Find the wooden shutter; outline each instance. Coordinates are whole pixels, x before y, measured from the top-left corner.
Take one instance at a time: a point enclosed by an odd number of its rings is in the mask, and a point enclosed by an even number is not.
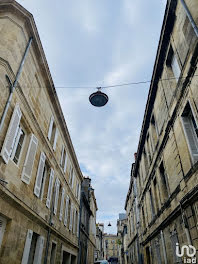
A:
[[[73,205],[71,202],[70,215],[70,219],[69,230],[72,230],[73,220]]]
[[[11,155],[15,140],[20,122],[22,114],[20,108],[18,104],[15,107],[14,111],[12,115],[11,119],[7,132],[2,148],[1,153],[1,155],[5,163],[7,164],[9,160],[10,156]]]
[[[73,213],[73,234],[75,234],[76,230],[76,208],[74,208]]]
[[[73,169],[72,182],[72,189],[74,187],[75,175],[75,173]]]
[[[194,130],[192,122],[188,117],[184,116],[182,118],[182,122],[184,129],[188,144],[188,146],[190,151],[194,162],[198,161],[198,139]]]
[[[56,148],[56,146],[58,135],[59,133],[58,128],[56,128],[54,141],[53,146],[53,150],[57,149]]]
[[[79,226],[80,222],[79,219],[80,221],[79,216],[79,211],[77,214],[77,237],[79,237]]]
[[[63,187],[62,192],[61,202],[60,209],[60,214],[59,219],[61,222],[63,213],[64,199],[65,190]]]
[[[26,156],[25,162],[23,168],[21,179],[24,182],[28,184],[30,183],[31,176],[34,163],[38,141],[36,137],[32,133],[29,145]]]
[[[35,252],[34,256],[34,260],[33,264],[41,264],[43,250],[44,244],[44,238],[43,236],[39,236],[37,240]]]
[[[48,137],[49,141],[51,138],[53,125],[54,121],[54,117],[52,116],[51,116],[49,128],[48,133]]]
[[[65,149],[65,154],[64,167],[64,174],[66,172],[67,158],[67,153]]]
[[[54,175],[54,171],[51,167],[50,176],[48,188],[48,192],[47,196],[46,205],[49,209],[50,207],[51,198],[52,192],[53,183]]]
[[[26,235],[26,240],[24,248],[23,255],[22,259],[21,264],[28,264],[28,260],[30,251],[31,244],[33,233],[33,231],[28,229],[27,236]]]
[[[45,162],[46,157],[44,152],[41,152],[40,159],[38,167],[36,180],[34,189],[34,193],[38,198],[40,194],[40,192],[41,186],[43,174],[44,170]]]
[[[56,216],[57,211],[58,201],[59,195],[60,181],[57,177],[55,185],[56,190],[55,188],[55,194],[54,209],[54,213]]]
[[[2,239],[3,241],[3,236],[5,231],[6,223],[6,219],[4,219],[4,218],[0,216],[0,246],[1,248]]]
[[[65,227],[67,224],[68,214],[69,200],[69,196],[67,196],[65,208],[65,211],[64,222]]]
[[[62,146],[61,156],[60,163],[61,167],[63,167],[63,162],[64,150],[64,146]]]
[[[79,200],[80,200],[81,192],[81,184],[79,184],[78,199]]]
[[[177,235],[177,231],[175,229],[173,232],[172,230],[170,237],[172,245],[172,249],[174,258],[174,262],[178,263],[182,263],[181,258],[176,255],[176,243],[179,243]]]

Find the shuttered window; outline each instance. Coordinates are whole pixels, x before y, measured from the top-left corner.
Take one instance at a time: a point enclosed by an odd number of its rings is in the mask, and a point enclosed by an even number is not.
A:
[[[50,176],[48,188],[47,198],[46,203],[46,205],[49,209],[50,207],[50,205],[52,193],[53,182],[54,176],[54,171],[51,167]]]
[[[19,160],[23,145],[25,137],[25,133],[23,129],[19,125],[16,137],[14,144],[13,150],[11,155],[11,159],[12,159],[14,163],[18,164]]]
[[[0,248],[2,243],[4,232],[5,232],[6,224],[6,219],[0,216]]]
[[[54,119],[54,118],[55,117],[51,116],[49,127],[48,134],[48,138],[50,141],[52,145],[54,151],[56,149],[56,145],[59,133],[58,129],[55,124]]]
[[[36,264],[41,264],[43,252],[44,242],[44,237],[42,236],[40,236],[32,231],[33,230],[28,230],[25,243],[21,264],[27,264],[31,263]]]
[[[66,172],[66,168],[67,158],[66,150],[64,146],[62,146],[61,156],[60,163],[60,164],[64,171],[64,174]]]
[[[70,215],[70,219],[69,230],[72,230],[73,222],[73,205],[71,202]]]
[[[74,188],[75,176],[75,174],[73,170],[72,179],[72,188]]]
[[[53,145],[53,150],[57,149],[56,148],[57,140],[59,133],[58,128],[56,127],[54,140]]]
[[[52,132],[53,125],[54,121],[54,117],[52,116],[51,116],[49,128],[48,133],[48,139],[51,140]]]
[[[33,264],[41,264],[42,257],[44,244],[44,238],[43,236],[39,236],[37,239],[35,252],[34,256],[34,260]]]
[[[64,198],[65,190],[63,187],[62,192],[61,201],[60,210],[60,214],[59,219],[61,222],[63,214]]]
[[[172,230],[170,237],[172,246],[172,250],[174,261],[174,263],[182,263],[181,258],[176,255],[176,244],[179,243],[177,235],[177,231],[175,229],[173,232]]]
[[[21,179],[24,182],[28,184],[30,183],[31,176],[34,163],[38,141],[36,137],[32,134],[31,136],[29,145],[26,156],[25,161],[23,168]]]
[[[58,204],[59,193],[60,185],[60,181],[57,177],[55,184],[55,194],[54,209],[54,213],[56,216]]]
[[[67,196],[65,208],[65,212],[64,221],[64,225],[67,226],[68,217],[69,203],[69,196]]]
[[[73,168],[71,164],[70,165],[69,178],[69,183],[71,187],[72,182],[73,172]]]
[[[179,66],[178,61],[174,53],[172,59],[171,63],[171,67],[174,75],[176,79],[177,80],[180,76],[181,70]]]
[[[16,139],[17,133],[19,126],[22,114],[20,108],[18,104],[15,107],[14,111],[12,115],[11,119],[7,132],[2,148],[1,153],[1,155],[5,163],[7,164],[11,155],[14,145]]]
[[[36,180],[34,189],[34,193],[38,198],[40,195],[40,194],[42,182],[44,175],[44,171],[45,161],[46,157],[44,152],[41,152],[40,157],[39,164],[38,166]]]
[[[77,221],[76,219],[77,223],[77,238],[79,235],[79,212],[77,212]]]
[[[198,161],[198,126],[192,111],[189,103],[188,102],[185,108],[181,117],[182,119],[182,123],[187,141],[189,150],[190,151],[193,163],[196,163],[194,162]]]

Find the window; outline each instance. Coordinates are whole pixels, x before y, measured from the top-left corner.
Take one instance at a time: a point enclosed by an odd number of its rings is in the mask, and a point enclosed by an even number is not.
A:
[[[172,73],[175,78],[176,82],[177,82],[180,76],[181,72],[180,66],[179,65],[178,60],[175,53],[174,52],[172,46],[170,45],[169,51],[168,53],[167,60],[166,62],[168,67],[172,72]]]
[[[50,264],[55,264],[56,250],[56,243],[52,242],[51,250],[50,259]]]
[[[174,263],[182,263],[182,262],[181,258],[176,255],[176,244],[179,243],[177,235],[177,231],[175,230],[171,232],[170,237],[172,246],[172,250],[174,259]]]
[[[55,190],[55,194],[54,199],[55,197],[54,204],[54,213],[56,216],[57,211],[59,196],[60,185],[60,181],[57,177],[56,179],[55,186],[54,185]]]
[[[56,146],[57,140],[59,132],[58,133],[58,128],[56,126],[54,121],[54,117],[52,116],[51,116],[49,128],[48,133],[48,138],[51,143],[53,147],[54,152],[56,148]]]
[[[67,226],[68,220],[69,211],[70,205],[70,201],[69,196],[67,196],[65,208],[64,224],[66,226]]]
[[[64,202],[64,198],[65,190],[63,187],[62,189],[61,202],[60,207],[60,211],[59,220],[62,221],[63,212]]]
[[[38,198],[42,200],[43,196],[44,189],[45,183],[46,178],[49,171],[49,167],[46,162],[46,157],[44,152],[42,152],[41,151],[40,158],[37,171],[36,181],[35,182],[34,193]]]
[[[41,264],[42,257],[43,251],[44,241],[44,237],[37,234],[31,230],[28,230],[25,244],[24,248],[23,255],[21,263],[24,264],[28,263],[29,264],[38,263],[36,264]]]
[[[61,156],[60,165],[64,171],[65,173],[66,171],[66,167],[67,159],[66,150],[64,146],[62,146]]]
[[[182,119],[182,123],[187,140],[189,151],[190,151],[193,163],[196,163],[194,162],[198,161],[198,126],[191,108],[189,103],[188,102],[183,112],[181,117]]]
[[[0,248],[2,243],[2,242],[5,230],[6,226],[6,219],[0,216]]]
[[[74,180],[75,176],[73,168],[71,164],[70,163],[70,167],[69,178],[69,184],[73,189],[74,185]]]
[[[11,155],[11,159],[15,162],[14,163],[18,164],[19,158],[21,153],[22,147],[24,142],[25,134],[24,130],[19,125],[17,132],[17,133],[14,144],[13,150]]]
[[[155,177],[153,181],[154,191],[154,198],[156,207],[156,211],[160,210],[159,209],[159,199],[157,191],[158,191],[158,187],[156,178]]]
[[[155,213],[153,201],[152,191],[153,190],[149,189],[149,193],[150,201],[151,208],[152,218],[154,217]]]
[[[70,213],[69,220],[70,218],[69,225],[69,230],[72,231],[73,221],[73,210],[74,212],[73,208],[74,210],[73,205],[71,202],[70,209]]]
[[[175,55],[176,54],[173,54],[171,62],[171,67],[174,75],[176,79],[176,82],[179,78],[181,73],[181,69],[180,69],[178,61]]]
[[[20,108],[18,104],[16,105],[11,118],[7,132],[2,148],[1,153],[1,155],[5,163],[7,164],[11,156],[15,144],[17,135],[21,136],[19,132],[18,134],[20,122],[22,114]]]
[[[160,176],[161,180],[161,184],[163,197],[165,199],[167,199],[169,194],[169,190],[168,181],[164,166],[163,161],[162,161],[159,167]]]

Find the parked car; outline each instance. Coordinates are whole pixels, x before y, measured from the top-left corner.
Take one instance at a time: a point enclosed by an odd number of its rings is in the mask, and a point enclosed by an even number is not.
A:
[[[93,263],[95,264],[108,264],[108,261],[106,260],[97,260],[97,261]]]

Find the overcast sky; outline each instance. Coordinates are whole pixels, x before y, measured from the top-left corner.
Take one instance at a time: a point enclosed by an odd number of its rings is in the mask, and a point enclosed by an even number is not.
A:
[[[93,88],[62,88],[64,87],[83,86],[93,87],[140,81],[150,81],[157,49],[165,6],[165,0],[61,0],[57,1],[51,0],[19,0],[17,1],[33,14],[49,66],[57,91],[62,108],[83,175],[88,176],[92,179],[92,185],[95,191],[98,206],[97,221],[105,223],[105,231],[109,233],[116,233],[116,222],[119,213],[124,212],[124,206],[129,184],[131,165],[134,160],[134,152],[136,152],[150,83],[145,84],[108,88],[102,90],[109,95],[109,103],[104,108],[95,108],[90,104],[88,99],[90,94],[97,90]],[[110,220],[112,227],[106,226]]]

